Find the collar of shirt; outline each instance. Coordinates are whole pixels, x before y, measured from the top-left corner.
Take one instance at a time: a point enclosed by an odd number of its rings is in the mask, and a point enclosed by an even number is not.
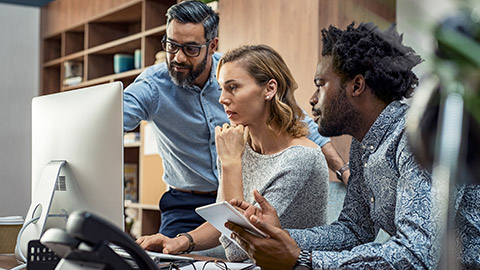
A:
[[[362,148],[371,153],[375,152],[378,147],[381,143],[383,138],[387,133],[390,130],[389,127],[401,118],[408,106],[404,104],[399,101],[393,101],[387,106],[377,118],[374,123],[370,128],[360,144]]]

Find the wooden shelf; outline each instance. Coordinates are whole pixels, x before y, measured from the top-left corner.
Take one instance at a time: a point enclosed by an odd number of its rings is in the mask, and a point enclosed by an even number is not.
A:
[[[65,61],[77,59],[84,57],[86,53],[84,52],[86,51],[80,51],[68,55],[60,59],[58,59],[58,61],[63,62]],[[57,60],[53,60],[56,61],[57,61]]]
[[[49,94],[114,81],[122,81],[125,87],[133,81],[135,76],[149,66],[153,65],[155,61],[155,54],[162,50],[161,39],[166,31],[166,20],[164,15],[169,7],[177,2],[174,0],[133,0],[125,2],[127,0],[111,0],[120,3],[103,14],[94,14],[87,20],[69,28],[42,38],[43,55],[41,94]],[[115,54],[133,54],[139,48],[141,52],[141,68],[115,74],[113,67],[113,59]],[[63,79],[65,72],[64,61],[74,61],[83,62],[83,81],[75,85],[63,86]]]
[[[68,55],[73,54],[77,52],[83,51],[85,47],[85,25],[81,25],[65,32],[64,35],[64,47],[63,51],[64,51],[63,55]]]
[[[115,40],[141,32],[142,10],[142,6],[143,2],[139,2],[112,13],[98,18],[88,23],[88,48],[90,48]]]
[[[61,34],[57,34],[57,35],[47,38],[46,37],[43,41],[43,62],[48,62],[52,60],[57,59],[61,57],[61,51],[62,45],[61,47],[62,41],[62,36]]]
[[[152,205],[153,204],[148,204],[134,203],[130,201],[126,200],[128,201],[125,201],[125,207],[127,207],[139,209],[154,210],[158,210],[159,206],[158,204]]]
[[[178,2],[174,0],[116,0],[102,1],[99,5],[85,7],[80,14],[77,9],[86,4],[81,0],[56,0],[42,8],[42,33],[41,44],[42,48],[41,83],[40,94],[48,94],[72,90],[115,81],[121,81],[125,89],[142,71],[155,63],[155,54],[162,50],[161,39],[166,31],[166,20],[165,15],[168,8]],[[157,232],[160,221],[160,214],[158,208],[158,200],[162,195],[165,185],[161,179],[163,172],[160,156],[152,157],[143,155],[143,128],[139,127],[133,131],[139,133],[142,141],[124,144],[124,163],[137,168],[133,178],[137,180],[136,187],[137,191],[136,195],[129,194],[136,202],[126,201],[125,207],[137,209],[138,213],[138,221],[141,225],[141,234],[149,234]],[[114,72],[114,55],[120,53],[133,55],[138,48],[141,52],[141,67],[119,73]],[[66,72],[67,61],[82,63],[81,83],[73,85],[63,85]],[[148,164],[154,168],[144,168],[145,164]],[[147,123],[142,122],[142,126]]]
[[[43,64],[43,67],[46,68],[57,65],[60,65],[63,61],[65,59],[60,58],[56,58],[58,59],[51,60]]]
[[[128,143],[124,144],[124,148],[130,148],[139,147],[141,146],[141,142],[134,142],[132,143]]]
[[[166,0],[162,1],[154,0],[145,0],[145,26],[144,30],[148,30],[157,27],[166,25],[166,18],[164,15],[166,14],[169,7],[177,3],[177,0]],[[160,17],[159,14],[162,14]]]

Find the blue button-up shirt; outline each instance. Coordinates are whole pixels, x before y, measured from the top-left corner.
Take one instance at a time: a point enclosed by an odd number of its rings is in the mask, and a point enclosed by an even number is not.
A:
[[[169,76],[166,63],[155,65],[147,69],[130,85],[125,89],[124,98],[124,131],[131,130],[138,126],[141,120],[145,120],[152,126],[163,163],[164,171],[163,179],[167,184],[181,189],[203,191],[212,191],[218,188],[218,174],[216,166],[215,127],[229,122],[223,107],[219,102],[221,91],[216,79],[215,71],[221,55],[217,53],[212,56],[213,63],[208,80],[202,88],[196,86],[188,87],[182,87],[174,84]],[[311,134],[309,138],[321,146],[330,140],[318,135],[317,126],[311,118],[307,118]]]
[[[439,249],[436,224],[433,219],[431,188],[431,175],[420,168],[409,149],[404,128],[407,105],[395,101],[388,105],[376,120],[361,142],[353,139],[350,151],[350,160],[351,174],[343,208],[337,221],[330,225],[304,230],[289,230],[291,235],[302,249],[314,250],[312,254],[314,268],[328,269],[345,267],[355,269],[387,269],[391,268],[402,269],[431,269],[436,267]],[[373,242],[380,228],[392,236],[384,244]]]

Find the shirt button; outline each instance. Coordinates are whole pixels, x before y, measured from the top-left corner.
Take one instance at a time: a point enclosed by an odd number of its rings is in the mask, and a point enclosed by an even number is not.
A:
[[[374,203],[374,198],[372,196],[370,200],[371,200],[371,203]]]
[[[366,149],[366,146],[364,145],[361,146],[363,147],[361,148]]]
[[[211,145],[215,145],[215,141],[212,141]]]
[[[373,144],[371,147],[370,145],[370,150],[373,150],[374,148]]]
[[[364,167],[367,167],[367,163],[364,163]]]
[[[202,96],[205,96],[205,93],[202,93]]]
[[[210,119],[209,122],[212,123],[213,121],[213,119]]]

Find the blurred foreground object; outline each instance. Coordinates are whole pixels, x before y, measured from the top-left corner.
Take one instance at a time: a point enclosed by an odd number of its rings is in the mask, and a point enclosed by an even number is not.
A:
[[[432,172],[434,199],[439,220],[439,232],[442,236],[443,251],[438,269],[480,269],[480,100],[480,9],[466,8],[440,23],[433,33],[437,43],[435,59],[431,59],[433,64],[431,74],[422,80],[413,98],[408,118],[407,130],[412,151],[420,164]]]

